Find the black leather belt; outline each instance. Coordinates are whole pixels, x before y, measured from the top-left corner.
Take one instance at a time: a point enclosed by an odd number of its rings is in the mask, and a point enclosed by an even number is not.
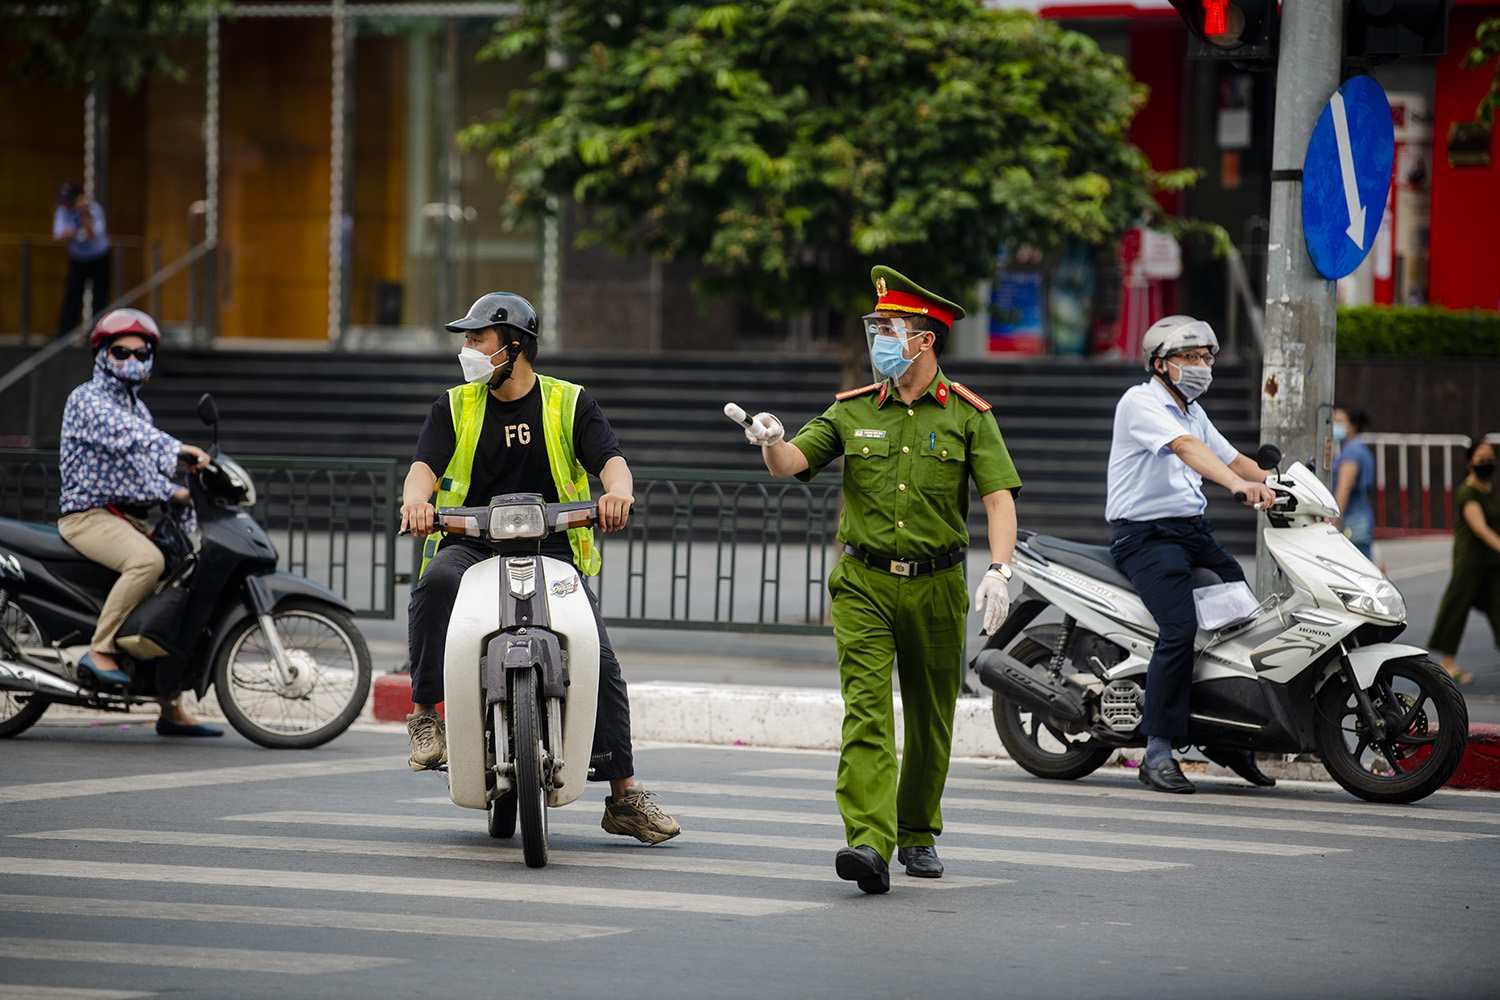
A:
[[[1121,526],[1133,524],[1172,523],[1185,523],[1190,524],[1202,522],[1206,515],[1195,515],[1188,517],[1170,517],[1140,521],[1136,521],[1125,519],[1119,519],[1110,521],[1111,526]]]
[[[874,568],[905,577],[914,577],[950,567],[961,562],[965,554],[964,550],[959,550],[927,560],[913,561],[904,561],[869,553],[853,545],[845,543],[844,552]]]

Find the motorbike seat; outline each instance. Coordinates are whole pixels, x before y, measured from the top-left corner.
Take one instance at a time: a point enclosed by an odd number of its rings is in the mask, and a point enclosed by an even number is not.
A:
[[[45,563],[72,562],[87,562],[88,558],[63,540],[55,526],[4,518],[0,518],[0,546]]]
[[[1028,545],[1049,560],[1086,574],[1113,587],[1131,593],[1136,592],[1132,582],[1117,566],[1107,546],[1083,544],[1051,536],[1036,534],[1025,540]],[[1223,582],[1217,574],[1205,567],[1194,567],[1194,588],[1200,588]]]

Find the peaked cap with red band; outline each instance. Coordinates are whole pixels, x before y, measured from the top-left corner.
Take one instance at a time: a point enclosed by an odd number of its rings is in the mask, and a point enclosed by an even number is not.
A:
[[[878,297],[875,309],[928,316],[951,328],[955,320],[964,318],[965,312],[961,307],[926,290],[890,267],[879,265],[872,268],[871,275]]]

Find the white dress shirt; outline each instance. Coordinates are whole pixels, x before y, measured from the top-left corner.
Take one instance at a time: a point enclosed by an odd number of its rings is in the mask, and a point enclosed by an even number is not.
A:
[[[1178,406],[1175,398],[1155,377],[1126,391],[1117,404],[1107,476],[1106,520],[1140,521],[1201,515],[1206,508],[1201,476],[1168,448],[1171,442],[1185,435],[1201,440],[1213,454],[1228,465],[1239,454],[1217,430],[1198,402],[1189,406],[1186,414]]]

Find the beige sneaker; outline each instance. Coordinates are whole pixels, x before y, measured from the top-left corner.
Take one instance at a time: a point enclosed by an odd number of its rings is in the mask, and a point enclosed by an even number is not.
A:
[[[410,766],[413,771],[436,768],[447,763],[447,752],[444,720],[434,712],[423,712],[407,716],[411,748]]]
[[[651,801],[655,794],[636,784],[629,788],[620,797],[606,796],[605,809],[601,824],[602,829],[612,834],[632,836],[644,843],[651,844],[661,843],[678,835],[681,831],[680,824]]]

